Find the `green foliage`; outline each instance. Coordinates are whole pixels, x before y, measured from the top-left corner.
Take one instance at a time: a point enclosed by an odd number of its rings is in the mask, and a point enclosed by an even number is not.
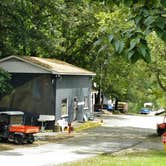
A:
[[[68,166],[77,166],[84,165],[89,166],[93,165],[104,166],[131,166],[129,165],[136,166],[145,166],[149,165],[154,166],[164,166],[164,164],[166,161],[165,155],[165,151],[158,151],[160,150],[154,151],[139,151],[139,152],[136,150],[132,152],[128,152],[126,149],[126,152],[109,154],[106,154],[91,158],[87,159],[83,159],[83,160],[65,164],[63,165]]]
[[[61,13],[62,5],[60,0],[56,2],[52,0],[50,1],[44,0],[46,1],[37,0],[39,1],[28,1],[24,0],[22,1],[18,0],[14,1],[9,0],[7,1],[3,1],[0,6],[1,13],[1,17],[2,21],[0,26],[2,39],[1,43],[2,43],[4,47],[10,47],[11,53],[21,55],[32,55],[34,56],[45,53],[46,55],[49,53],[54,54],[60,49],[58,44],[62,41],[61,34],[59,30],[59,26],[55,20],[56,19],[60,19],[60,14],[59,16],[54,14],[56,10],[56,12]],[[60,38],[56,45],[53,36],[56,36]],[[2,56],[10,54],[5,51],[1,50]]]
[[[10,79],[10,75],[6,72],[4,70],[0,69],[0,96],[1,96],[6,93],[10,92],[11,88],[11,87],[8,82]]]
[[[145,35],[143,33],[135,31],[136,30],[130,30],[126,32],[125,31],[125,36],[127,40],[126,43],[126,48],[129,48],[125,50],[126,55],[128,58],[128,60],[135,63],[138,59],[142,59],[146,62],[150,62],[151,59],[149,49],[147,45],[146,38],[145,40]]]
[[[162,107],[166,107],[166,103],[164,101],[166,96],[165,91],[166,93],[166,73],[165,69],[166,65],[166,46],[165,42],[164,42],[158,37],[156,33],[153,32],[148,36],[147,40],[151,51],[152,61],[148,66],[148,67],[155,79],[153,80],[155,80],[154,85],[155,83],[158,85],[153,87],[153,92],[156,97],[156,103],[158,103],[158,105],[162,105]]]
[[[107,21],[106,23],[106,18],[105,17],[100,18],[104,21],[99,21],[105,23],[102,25],[102,29],[112,29],[112,27],[116,26],[116,28],[112,32],[108,32],[103,35],[108,36],[110,36],[110,34],[117,37],[118,36],[115,40],[111,39],[112,45],[115,47],[114,54],[122,54],[122,55],[127,57],[128,60],[135,63],[137,60],[142,59],[146,62],[150,62],[151,60],[149,49],[148,44],[147,46],[146,36],[153,31],[156,31],[160,38],[165,41],[166,37],[166,16],[165,18],[166,11],[164,6],[165,2],[160,0],[156,1],[148,1],[144,0],[138,1],[118,0],[120,1],[111,1],[111,5],[113,3],[119,6],[119,8],[114,8],[116,9],[109,11],[112,12],[108,15],[111,15],[115,17],[118,16],[117,19],[109,17],[111,23],[112,20],[111,26]],[[129,11],[124,13],[119,12],[119,15],[113,14],[118,12],[119,10],[124,11],[124,9]],[[108,1],[103,1],[108,7]],[[132,29],[131,26],[126,26],[128,23],[134,27]],[[114,19],[117,20],[116,23],[112,24]],[[107,14],[107,10],[103,15],[104,16]],[[125,25],[128,29],[124,29]],[[122,15],[124,15],[125,19],[124,19]],[[119,20],[121,20],[121,23],[119,23]],[[125,7],[121,6],[125,5]],[[101,37],[104,38],[106,37]],[[119,44],[122,43],[124,44]]]
[[[162,103],[165,96],[164,92],[166,88],[165,82],[166,78],[165,67],[165,63],[166,21],[165,0],[100,0],[96,1],[88,0],[79,1],[49,0],[21,0],[1,0],[0,7],[0,58],[13,54],[22,56],[27,55],[45,57],[54,57],[85,68],[95,71],[97,75],[94,81],[97,82],[97,89],[101,88],[102,92],[108,96],[112,95],[121,99],[131,101],[140,105],[146,100]],[[2,80],[1,87],[5,86],[6,82]],[[5,92],[9,89],[1,88]],[[148,65],[142,61],[148,62]]]

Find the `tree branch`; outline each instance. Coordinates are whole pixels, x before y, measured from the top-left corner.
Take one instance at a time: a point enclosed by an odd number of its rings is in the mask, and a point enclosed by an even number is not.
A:
[[[156,73],[156,77],[159,85],[161,89],[165,91],[166,93],[166,86],[164,86],[160,78],[160,72],[159,69]]]

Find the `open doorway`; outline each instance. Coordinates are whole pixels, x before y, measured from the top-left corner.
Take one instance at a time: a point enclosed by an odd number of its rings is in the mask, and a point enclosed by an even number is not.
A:
[[[78,108],[78,98],[76,97],[74,97],[73,106],[73,120],[76,120],[77,116]]]

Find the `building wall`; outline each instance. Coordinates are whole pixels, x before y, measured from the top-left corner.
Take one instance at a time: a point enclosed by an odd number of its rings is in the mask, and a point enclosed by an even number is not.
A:
[[[0,103],[0,107],[5,107],[19,109],[24,111],[27,112],[38,115],[42,114],[47,115],[54,115],[54,108],[53,91],[51,79],[51,75],[41,74],[12,74],[12,77],[11,84],[13,87],[13,91],[9,94],[1,98]]]
[[[92,109],[91,106],[91,76],[63,76],[57,77],[56,75],[42,74],[18,74],[14,73],[12,77],[11,83],[13,87],[13,90],[11,94],[5,96],[0,99],[0,107],[4,107],[13,108],[19,109],[37,116],[40,115],[55,115],[55,119],[58,120],[61,118],[62,114],[61,110],[62,106],[62,100],[67,98],[68,121],[71,122],[74,120],[83,121],[84,116],[88,117]],[[77,99],[77,109],[75,109],[75,105],[74,100]],[[85,110],[85,108],[85,99],[86,97],[87,105]]]
[[[91,110],[91,87],[91,77],[89,76],[61,76],[58,78],[56,78],[56,120],[60,119],[62,115],[61,111],[62,105],[61,107],[62,101],[62,100],[67,98],[68,108],[68,118],[69,122],[75,120],[75,116],[77,121],[83,121],[83,118],[85,114],[89,114]],[[78,107],[77,111],[75,111],[74,110],[74,98],[76,98]],[[87,97],[88,105],[88,109],[84,109],[85,105],[84,97]],[[74,113],[76,112],[76,115]]]

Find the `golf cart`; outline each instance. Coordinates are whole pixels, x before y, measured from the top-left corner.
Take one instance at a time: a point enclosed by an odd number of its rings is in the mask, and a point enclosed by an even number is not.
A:
[[[30,143],[31,145],[34,141],[34,135],[32,134],[39,132],[39,127],[35,126],[29,126],[23,125],[23,119],[24,113],[20,111],[3,111],[5,112],[0,112],[0,140],[2,141],[6,141],[13,142],[16,144]]]

